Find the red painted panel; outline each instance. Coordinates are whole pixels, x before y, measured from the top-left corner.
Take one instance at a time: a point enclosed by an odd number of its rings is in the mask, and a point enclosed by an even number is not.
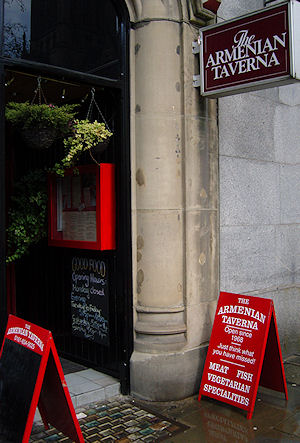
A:
[[[80,443],[84,443],[84,441],[72,402],[58,355],[54,343],[52,336],[50,342],[50,351],[43,380],[42,388],[40,393],[38,405],[41,415],[46,426],[49,424],[70,438],[75,442]]]
[[[222,0],[204,0],[203,3],[204,8],[205,8],[211,11],[216,14],[219,7],[220,7],[221,1]]]
[[[101,250],[106,250],[115,249],[116,245],[115,237],[116,221],[116,213],[115,190],[115,165],[111,164],[100,164],[100,217],[99,224],[100,222]]]
[[[276,319],[275,312],[273,312],[271,320],[263,364],[262,370],[260,378],[259,385],[263,386],[267,388],[275,390],[279,392],[285,392],[286,400],[288,399],[288,396],[286,380],[284,372],[283,361],[281,351],[281,347],[277,345],[279,342],[279,338]]]

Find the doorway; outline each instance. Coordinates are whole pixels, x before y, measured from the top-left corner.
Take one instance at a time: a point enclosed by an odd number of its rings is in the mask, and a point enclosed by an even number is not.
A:
[[[27,254],[6,267],[6,296],[1,296],[1,310],[10,312],[52,331],[60,355],[71,360],[102,371],[120,379],[122,393],[129,393],[129,361],[132,350],[132,317],[130,188],[128,57],[128,17],[122,2],[107,1],[103,2],[77,0],[67,1],[13,0],[4,4],[4,44],[2,49],[1,66],[3,74],[2,105],[11,101],[20,103],[34,100],[39,82],[42,88],[41,100],[51,105],[78,104],[77,118],[85,119],[88,114],[92,90],[97,104],[93,111],[92,120],[104,118],[113,133],[109,147],[93,159],[87,153],[80,157],[80,165],[88,165],[95,162],[115,164],[116,212],[116,249],[105,251],[49,246],[47,236],[31,247]],[[84,267],[87,262],[100,263],[105,272],[106,315],[108,324],[106,340],[93,340],[74,333],[71,307],[72,275],[75,262]],[[5,160],[5,190],[2,194],[2,203],[8,213],[17,184],[34,171],[50,168],[63,154],[63,144],[57,140],[51,148],[41,152],[26,147],[20,135],[7,123],[1,147],[2,156]],[[9,217],[4,218],[0,229],[9,227]],[[0,272],[4,275],[3,264]]]

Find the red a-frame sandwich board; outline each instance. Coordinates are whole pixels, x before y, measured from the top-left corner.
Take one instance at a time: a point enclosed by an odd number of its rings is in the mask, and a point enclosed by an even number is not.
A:
[[[248,411],[247,418],[251,419],[254,409],[258,385],[284,393],[287,401],[288,395],[274,307],[272,300],[257,297],[221,292],[218,303],[210,341],[200,388],[198,400],[204,395],[219,400]]]
[[[8,321],[0,356],[0,439],[9,437],[9,441],[27,443],[30,437],[35,411],[38,406],[45,428],[49,430],[49,424],[77,443],[84,443],[83,437],[67,386],[51,332],[38,326],[10,314]]]

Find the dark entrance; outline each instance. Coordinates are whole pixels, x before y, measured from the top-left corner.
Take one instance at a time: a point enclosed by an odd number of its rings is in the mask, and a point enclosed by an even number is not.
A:
[[[129,143],[128,38],[128,18],[126,8],[120,1],[70,0],[1,0],[4,22],[2,30],[0,70],[1,76],[1,112],[0,181],[0,291],[1,327],[5,326],[8,312],[14,313],[53,332],[57,348],[62,356],[106,372],[121,379],[121,387],[123,394],[129,392],[129,359],[132,351],[131,282],[130,170]],[[53,165],[63,154],[63,145],[57,141],[51,149],[40,153],[26,148],[19,135],[8,125],[4,128],[4,105],[10,101],[21,102],[32,101],[39,77],[47,103],[57,105],[79,103],[79,118],[85,118],[88,112],[92,88],[101,111],[113,134],[109,147],[102,153],[96,155],[96,162],[116,164],[116,249],[111,251],[101,251],[56,247],[49,247],[45,238],[31,248],[29,253],[12,264],[5,266],[7,216],[16,184],[31,172]],[[105,314],[108,325],[106,338],[94,340],[75,333],[72,327],[71,296],[74,262],[84,265],[88,260],[100,264],[105,271]],[[80,158],[80,165],[92,164],[91,157],[87,154]],[[101,121],[101,117],[95,107],[93,118]]]

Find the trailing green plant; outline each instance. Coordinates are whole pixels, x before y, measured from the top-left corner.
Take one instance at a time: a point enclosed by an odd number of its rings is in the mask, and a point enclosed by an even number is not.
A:
[[[36,127],[43,122],[49,126],[53,125],[66,135],[70,132],[72,135],[64,139],[65,157],[52,168],[31,171],[21,178],[14,186],[13,196],[11,198],[11,207],[8,213],[7,244],[7,251],[6,264],[12,263],[18,260],[28,253],[32,245],[47,237],[47,208],[48,204],[47,185],[47,172],[54,172],[58,175],[63,176],[65,170],[75,165],[82,153],[108,140],[113,135],[106,127],[104,123],[94,122],[87,120],[72,120],[74,116],[76,105],[65,105],[59,108],[48,105],[31,105],[27,103],[11,103],[6,106],[6,118],[14,125],[25,128]]]
[[[19,259],[28,253],[31,246],[37,243],[47,236],[47,175],[44,169],[31,171],[20,179],[14,186],[14,192],[11,201],[11,207],[8,214],[8,227],[6,231],[7,235],[7,252],[6,263],[12,263]]]
[[[73,134],[63,141],[65,149],[65,157],[54,165],[52,172],[55,172],[57,175],[64,176],[64,170],[74,166],[82,153],[91,149],[102,143],[110,138],[113,134],[106,128],[105,124],[97,121],[91,122],[88,120],[74,120],[73,125]]]
[[[7,120],[20,129],[25,129],[43,127],[51,127],[57,129],[62,135],[66,135],[70,130],[70,124],[75,116],[78,105],[69,105],[55,106],[51,104],[31,104],[28,102],[16,103],[18,102],[10,102],[6,105],[5,112],[5,116]]]

